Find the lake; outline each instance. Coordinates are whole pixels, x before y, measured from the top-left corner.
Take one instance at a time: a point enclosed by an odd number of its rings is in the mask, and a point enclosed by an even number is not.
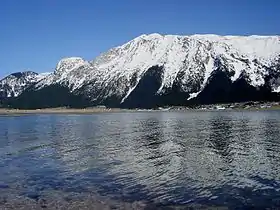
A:
[[[0,195],[2,204],[9,201],[9,196],[37,200],[44,196],[53,195],[67,199],[76,198],[82,199],[92,193],[115,200],[129,202],[140,201],[163,205],[187,205],[226,206],[232,209],[250,207],[260,208],[280,206],[280,111],[210,111],[160,112],[149,112],[102,113],[89,115],[41,114],[14,116],[0,116]]]

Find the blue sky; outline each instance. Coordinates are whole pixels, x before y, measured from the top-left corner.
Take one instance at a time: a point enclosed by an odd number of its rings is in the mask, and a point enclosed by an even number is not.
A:
[[[181,34],[181,35],[196,34],[244,35],[258,34],[263,35],[280,35],[280,0],[274,0],[117,0],[9,0],[1,0],[0,5],[0,78],[15,71],[32,70],[38,72],[52,71],[60,59],[64,57],[77,56],[90,60],[112,47],[120,45],[144,33]]]

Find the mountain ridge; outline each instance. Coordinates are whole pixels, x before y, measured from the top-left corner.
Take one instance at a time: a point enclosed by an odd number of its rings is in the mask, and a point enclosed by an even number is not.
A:
[[[180,36],[172,35],[162,35],[155,33],[148,35],[144,34],[120,46],[113,48],[90,61],[77,57],[65,58],[59,61],[53,73],[49,74],[33,84],[32,90],[36,91],[56,85],[68,88],[71,94],[78,95],[88,99],[91,105],[123,106],[128,107],[146,106],[144,101],[140,102],[136,97],[144,98],[149,95],[148,99],[154,101],[148,106],[173,105],[187,105],[191,103],[215,103],[215,100],[201,100],[202,93],[211,82],[212,75],[221,75],[216,72],[224,72],[223,80],[230,79],[225,83],[229,86],[220,87],[216,90],[210,91],[213,96],[221,91],[227,90],[228,95],[236,91],[229,87],[240,83],[252,94],[253,89],[259,90],[265,87],[267,91],[269,100],[273,99],[278,100],[278,94],[280,90],[280,36],[235,36],[201,35]],[[144,84],[152,88],[154,94],[150,94]],[[263,97],[252,97],[256,100],[267,100]],[[249,94],[241,100],[251,99]],[[229,101],[228,97],[224,96],[222,101]],[[155,92],[154,88],[153,83],[157,84]]]
[[[31,71],[25,71],[21,72],[16,72],[9,75],[0,80],[0,99],[6,97],[16,97],[21,94],[24,90],[33,84],[41,80],[46,76],[50,74],[51,73],[43,73],[39,74],[35,72]]]

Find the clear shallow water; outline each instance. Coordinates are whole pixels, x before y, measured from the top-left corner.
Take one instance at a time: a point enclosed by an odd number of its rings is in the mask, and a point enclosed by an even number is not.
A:
[[[264,111],[232,112],[221,111],[219,112],[146,112],[124,113],[106,113],[90,115],[40,115],[16,116],[0,116],[0,189],[36,199],[46,193],[58,190],[67,193],[89,193],[94,192],[117,199],[132,201],[141,200],[164,204],[188,204],[193,203],[209,205],[221,205],[235,208],[247,206],[263,207],[280,206],[280,111]]]

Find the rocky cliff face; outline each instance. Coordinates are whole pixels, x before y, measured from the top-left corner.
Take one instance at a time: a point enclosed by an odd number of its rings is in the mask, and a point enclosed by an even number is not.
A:
[[[91,105],[102,105],[121,107],[151,107],[167,105],[187,105],[193,103],[211,103],[253,100],[279,100],[280,84],[280,36],[230,36],[202,35],[182,36],[151,34],[140,36],[121,46],[112,49],[91,61],[86,61],[81,58],[65,58],[58,63],[54,72],[38,81],[21,97],[25,100],[31,92],[37,92],[50,87],[62,87],[68,90],[69,94],[81,97]],[[18,96],[22,91],[14,95]]]

